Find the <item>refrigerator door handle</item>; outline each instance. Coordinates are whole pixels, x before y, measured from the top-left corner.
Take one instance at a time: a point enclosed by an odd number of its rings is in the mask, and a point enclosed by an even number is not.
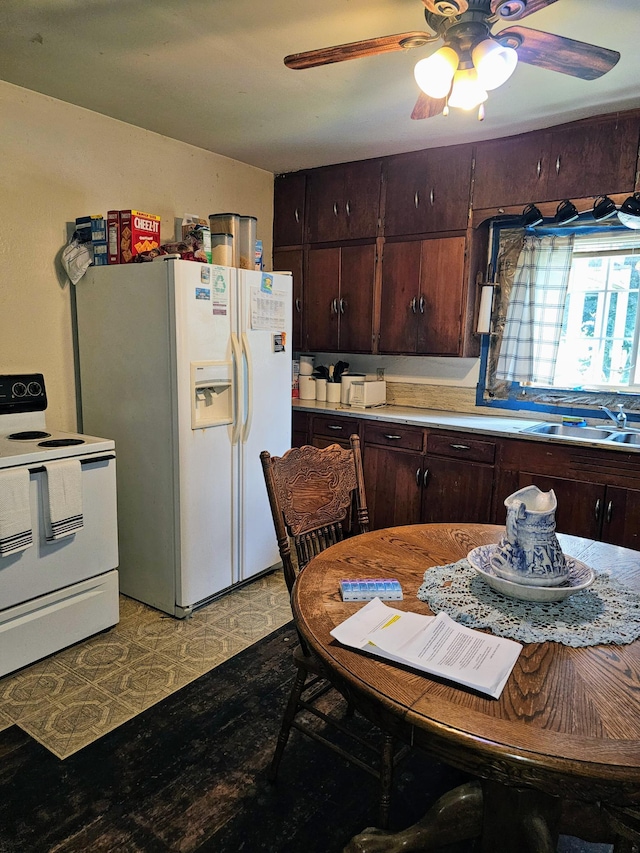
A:
[[[253,408],[253,366],[250,347],[247,335],[244,331],[242,334],[242,348],[247,367],[247,407],[246,420],[244,426],[242,440],[246,442],[250,432],[252,422]]]
[[[234,380],[235,392],[233,422],[231,441],[232,445],[237,444],[239,440],[242,421],[241,416],[241,411],[243,395],[242,370],[242,357],[240,345],[238,338],[235,333],[231,333],[231,344],[234,366]]]

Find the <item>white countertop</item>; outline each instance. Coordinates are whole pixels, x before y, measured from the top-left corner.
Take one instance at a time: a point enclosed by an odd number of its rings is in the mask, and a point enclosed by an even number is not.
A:
[[[464,413],[388,405],[381,407],[363,409],[332,403],[292,399],[292,410],[376,420],[387,422],[468,432],[527,440],[593,447],[609,450],[640,453],[640,446],[608,440],[583,439],[579,437],[573,437],[527,433],[522,431],[545,421],[539,418],[531,420],[513,417],[506,415],[502,416]],[[606,423],[598,421],[598,426],[606,429],[610,428]],[[548,418],[550,422],[559,422],[559,419]]]

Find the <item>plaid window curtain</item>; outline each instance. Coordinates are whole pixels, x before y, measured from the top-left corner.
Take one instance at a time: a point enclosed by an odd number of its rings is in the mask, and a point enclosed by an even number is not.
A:
[[[551,384],[553,380],[563,318],[571,264],[574,239],[573,235],[567,237],[555,236],[546,237],[526,236],[516,267],[513,285],[508,304],[502,341],[496,369],[496,378],[505,380]]]

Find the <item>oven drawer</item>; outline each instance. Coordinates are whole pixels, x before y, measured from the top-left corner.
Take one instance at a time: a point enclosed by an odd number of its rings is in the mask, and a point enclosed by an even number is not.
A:
[[[79,458],[82,464],[82,492],[83,528],[71,535],[51,542],[46,540],[42,504],[45,475],[43,466],[36,463],[30,465],[30,502],[33,544],[22,552],[0,558],[0,612],[4,609],[66,587],[116,568],[118,564],[116,497],[116,461],[114,453]]]

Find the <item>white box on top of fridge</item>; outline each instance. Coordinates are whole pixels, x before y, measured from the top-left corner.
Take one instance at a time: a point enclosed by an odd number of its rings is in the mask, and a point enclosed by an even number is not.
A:
[[[280,456],[290,445],[291,307],[291,277],[176,260],[89,269],[76,288],[76,307],[83,430],[115,439],[118,456],[118,517],[120,557],[120,588],[123,593],[181,618],[214,595],[278,564],[279,558],[259,455],[263,449]]]

